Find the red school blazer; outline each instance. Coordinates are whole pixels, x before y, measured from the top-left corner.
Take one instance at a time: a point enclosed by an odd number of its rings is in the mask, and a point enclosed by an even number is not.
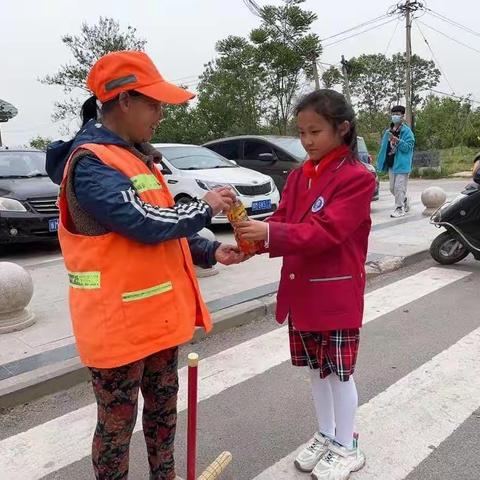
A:
[[[368,246],[368,238],[371,227],[370,206],[375,187],[375,178],[360,161],[353,163],[341,157],[331,163],[322,175],[308,188],[309,179],[305,176],[301,168],[293,171],[288,178],[279,207],[269,220],[269,237],[268,252],[271,257],[284,257],[277,300],[276,318],[279,323],[283,323],[289,315],[296,329],[302,331],[322,331],[357,328],[362,325],[365,283],[365,264]]]

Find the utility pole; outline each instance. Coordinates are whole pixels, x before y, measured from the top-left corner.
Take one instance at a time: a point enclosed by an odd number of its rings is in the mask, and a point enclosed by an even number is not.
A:
[[[412,52],[411,41],[412,13],[411,4],[411,0],[406,0],[405,3],[406,32],[406,122],[412,127],[412,84],[411,61]]]
[[[312,64],[314,77],[315,83],[315,89],[318,90],[320,89],[320,85],[318,68],[317,61],[317,56],[315,52],[313,55]]]
[[[405,17],[406,25],[406,70],[405,74],[406,84],[405,94],[406,104],[406,121],[413,129],[412,95],[413,97],[412,86],[412,44],[411,37],[412,23],[415,12],[420,10],[425,11],[426,9],[424,2],[417,0],[405,0],[404,2],[398,3],[389,10],[389,15],[400,15]]]
[[[344,86],[344,93],[347,100],[350,105],[352,105],[349,80],[348,74],[349,76],[349,67],[348,63],[345,59],[344,55],[342,55],[341,59],[342,71]]]

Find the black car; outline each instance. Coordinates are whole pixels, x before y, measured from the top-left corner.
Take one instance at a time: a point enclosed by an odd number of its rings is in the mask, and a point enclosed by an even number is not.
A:
[[[305,161],[307,154],[298,137],[278,136],[266,136],[242,136],[226,138],[207,142],[204,146],[227,158],[236,162],[241,166],[255,170],[272,177],[278,189],[282,191],[290,171],[298,167]],[[368,170],[376,177],[377,185],[373,200],[379,200],[379,183],[375,169],[371,164],[371,159],[363,137],[358,137],[359,158],[366,165]]]
[[[0,150],[0,244],[32,241],[57,238],[58,220],[59,213],[57,205],[58,186],[51,181],[45,170],[46,152],[34,150]]]

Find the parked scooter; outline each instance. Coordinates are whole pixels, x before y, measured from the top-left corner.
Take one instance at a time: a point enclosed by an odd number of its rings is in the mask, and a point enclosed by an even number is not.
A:
[[[458,262],[465,258],[472,253],[476,260],[480,260],[480,177],[475,177],[475,183],[468,184],[462,192],[452,201],[446,203],[431,216],[431,223],[439,228],[443,227],[447,230],[442,233],[433,240],[430,249],[430,253],[434,260],[443,265],[450,265]]]

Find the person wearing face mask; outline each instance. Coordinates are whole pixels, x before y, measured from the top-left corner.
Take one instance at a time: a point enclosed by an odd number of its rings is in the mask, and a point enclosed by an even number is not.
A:
[[[394,106],[391,110],[391,123],[390,128],[385,131],[382,140],[380,149],[377,158],[377,170],[380,172],[388,172],[390,180],[390,190],[395,199],[395,209],[391,215],[392,218],[396,218],[403,217],[410,209],[407,193],[407,187],[409,175],[412,169],[413,156],[415,141],[414,135],[408,124],[404,122],[405,106]]]

